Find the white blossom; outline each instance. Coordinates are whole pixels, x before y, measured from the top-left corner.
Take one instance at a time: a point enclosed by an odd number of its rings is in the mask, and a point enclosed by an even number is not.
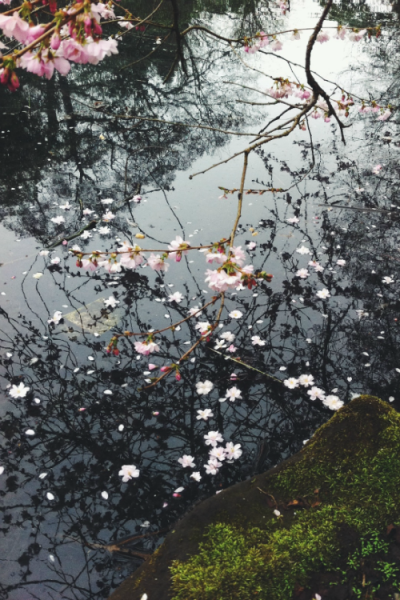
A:
[[[140,471],[133,465],[123,465],[120,470],[118,474],[123,477],[122,478],[122,482],[126,482],[133,478],[139,477]]]

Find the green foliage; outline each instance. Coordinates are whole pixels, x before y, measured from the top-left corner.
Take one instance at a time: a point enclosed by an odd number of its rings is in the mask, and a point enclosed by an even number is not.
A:
[[[237,600],[246,600],[255,594],[262,599],[273,598],[284,600],[291,596],[295,583],[305,583],[308,571],[327,566],[331,563],[331,559],[339,550],[339,543],[334,534],[335,528],[343,519],[341,512],[337,512],[329,505],[317,511],[313,511],[311,521],[306,513],[300,514],[298,520],[289,529],[282,527],[276,517],[269,531],[258,528],[253,528],[247,531],[234,526],[219,523],[210,527],[204,542],[200,544],[200,552],[185,563],[175,562],[171,568],[173,587],[175,591],[174,600],[212,600],[230,598]]]
[[[312,574],[316,572],[339,574],[342,581],[354,582],[353,591],[356,598],[379,588],[379,584],[372,588],[367,581],[359,585],[364,561],[370,557],[374,559],[374,569],[382,583],[396,584],[398,569],[395,564],[381,559],[390,546],[383,538],[387,525],[400,519],[400,416],[385,403],[369,397],[362,397],[341,410],[327,424],[320,428],[301,453],[300,457],[266,479],[268,494],[275,499],[284,517],[276,519],[271,508],[264,510],[270,515],[260,526],[245,530],[237,523],[215,523],[208,530],[199,546],[199,552],[185,561],[175,561],[171,568],[173,600],[247,600],[253,597],[267,600],[290,600],[296,585],[306,586]],[[302,499],[297,515],[285,508],[292,499]]]

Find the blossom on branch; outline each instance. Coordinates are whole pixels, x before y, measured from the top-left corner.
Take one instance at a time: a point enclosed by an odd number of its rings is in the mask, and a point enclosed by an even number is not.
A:
[[[160,350],[159,345],[155,343],[151,337],[150,335],[149,338],[143,342],[135,342],[134,345],[136,351],[140,354],[147,356],[152,353],[161,351]]]
[[[123,245],[118,248],[118,252],[121,253],[120,264],[128,269],[134,269],[138,266],[143,263],[145,257],[141,253],[141,248],[135,244],[132,248],[128,243],[124,242]]]
[[[188,250],[187,250],[190,246],[189,242],[183,240],[181,236],[176,236],[175,240],[171,241],[168,247],[169,249],[174,251],[169,253],[169,258],[173,258],[176,262],[180,262],[183,255],[188,255]]]
[[[165,262],[165,257],[164,257],[160,255],[151,254],[147,261],[151,269],[166,272],[169,268],[169,263]]]

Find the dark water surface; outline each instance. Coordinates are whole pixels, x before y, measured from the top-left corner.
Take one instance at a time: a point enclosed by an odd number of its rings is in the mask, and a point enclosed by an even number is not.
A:
[[[221,200],[219,187],[236,188],[240,184],[241,157],[190,181],[188,177],[244,148],[250,137],[227,136],[217,131],[163,124],[156,119],[256,133],[277,108],[250,104],[266,98],[242,86],[265,90],[272,81],[246,67],[227,46],[194,33],[186,42],[188,77],[177,70],[167,84],[162,83],[175,56],[172,40],[145,62],[120,70],[155,48],[153,33],[124,35],[119,55],[99,67],[74,69],[70,77],[44,81],[26,77],[24,89],[13,96],[0,89],[1,341],[0,363],[2,372],[0,483],[2,506],[0,599],[103,599],[141,562],[130,553],[153,551],[170,525],[195,502],[272,465],[295,452],[332,413],[318,401],[312,402],[304,389],[289,390],[276,380],[311,373],[317,386],[347,402],[356,394],[367,391],[400,407],[399,304],[400,261],[399,136],[396,113],[387,123],[355,114],[343,145],[333,123],[312,122],[313,149],[308,134],[299,131],[251,157],[246,187],[290,187],[289,193],[246,196],[237,245],[258,244],[248,261],[274,275],[272,283],[228,295],[220,332],[232,331],[238,356],[257,371],[242,367],[213,352],[217,339],[199,347],[182,370],[180,384],[169,377],[151,391],[141,391],[150,362],[160,366],[180,357],[197,338],[194,321],[185,322],[179,330],[160,335],[161,351],[147,359],[137,354],[130,339],[121,344],[118,358],[104,352],[113,332],[158,329],[187,316],[188,308],[210,301],[212,294],[204,280],[205,256],[195,251],[161,277],[148,268],[110,275],[103,270],[90,275],[76,267],[65,246],[57,246],[46,258],[38,254],[58,234],[70,235],[105,211],[100,199],[113,198],[110,233],[72,241],[84,249],[110,249],[125,240],[150,248],[162,248],[178,235],[198,246],[229,236],[236,212],[236,195]],[[335,6],[334,19],[354,25],[383,23],[382,41],[358,44],[335,41],[316,47],[313,67],[327,78],[385,104],[398,98],[397,13],[386,4],[345,3]],[[276,8],[263,2],[185,2],[181,15],[183,23],[201,22],[229,35],[313,25],[321,7],[315,2],[303,0],[283,20]],[[209,430],[220,430],[226,442],[240,443],[244,454],[212,476],[204,472],[209,453],[203,437]],[[294,77],[285,62],[266,56],[240,54],[248,64],[274,75]],[[203,478],[198,484],[177,461],[184,454],[192,455]],[[301,63],[307,38],[287,44],[283,56]],[[138,466],[141,477],[122,484],[118,472],[124,463]],[[313,258],[325,268],[304,280],[294,275]],[[12,399],[8,386],[22,382],[31,389],[24,398]],[[243,396],[234,403],[218,401],[235,384]],[[198,396],[195,383],[209,379],[215,387],[207,396]],[[211,408],[215,416],[207,422],[196,419],[199,408]],[[108,114],[147,116],[156,121],[111,118]],[[55,311],[63,312],[63,321],[54,327],[47,323]],[[177,290],[185,296],[181,304],[171,303],[167,296]],[[103,301],[113,294],[120,304],[108,310]],[[140,188],[143,199],[140,205],[128,201]],[[329,299],[317,299],[317,290],[329,289]],[[201,320],[212,320],[216,310],[207,309]],[[64,226],[57,226],[49,219],[64,215]],[[244,314],[238,321],[228,316],[235,308]],[[253,335],[259,335],[265,346],[252,346]],[[302,245],[310,249],[310,256],[295,252]],[[384,165],[379,176],[371,172],[377,163]],[[172,496],[177,487],[185,488],[177,497]],[[309,173],[313,152],[316,166]],[[83,217],[84,207],[95,212]],[[286,222],[296,215],[298,224]],[[71,210],[60,209],[69,201]]]

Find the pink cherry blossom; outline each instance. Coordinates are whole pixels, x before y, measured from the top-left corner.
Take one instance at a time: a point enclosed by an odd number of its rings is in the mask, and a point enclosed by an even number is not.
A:
[[[296,272],[296,276],[302,279],[306,279],[310,274],[308,270],[304,268],[301,268]]]
[[[152,270],[164,271],[166,272],[169,268],[169,263],[165,262],[164,258],[160,255],[151,254],[149,258],[148,259],[148,263]]]
[[[269,40],[268,36],[264,31],[260,31],[260,38],[259,45],[261,48],[269,45]]]
[[[211,327],[210,323],[206,322],[199,322],[195,325],[195,329],[200,331],[200,333],[202,336],[206,335],[211,331]]]
[[[208,474],[215,475],[218,473],[218,469],[223,465],[216,459],[210,458],[210,459],[205,467],[207,475]]]
[[[124,242],[123,245],[118,248],[118,252],[123,254],[121,254],[120,262],[122,266],[128,269],[135,269],[138,265],[142,264],[144,260],[144,256],[140,252],[141,248],[135,244],[132,248],[128,243]]]
[[[88,58],[87,62],[95,65],[102,60],[107,56],[111,56],[111,54],[118,54],[117,41],[113,39],[103,40],[97,41],[93,41],[86,46],[86,54]]]
[[[85,47],[72,38],[67,38],[62,41],[59,48],[59,54],[66,59],[73,62],[80,64],[85,64],[89,62],[89,59],[87,54],[86,47]]]
[[[126,28],[128,30],[132,29],[133,27],[132,23],[128,21],[126,21],[120,20],[119,23],[120,26]]]
[[[95,262],[90,258],[88,259],[82,259],[82,268],[89,271],[93,272],[97,270],[99,268],[99,264],[96,262]]]
[[[187,255],[188,253],[187,247],[190,246],[189,242],[183,240],[182,236],[176,236],[175,240],[174,240],[169,244],[168,249],[174,251],[169,253],[169,258],[173,258],[176,262],[180,262],[182,255]]]
[[[205,280],[208,284],[211,289],[220,292],[222,292],[235,287],[240,283],[241,279],[241,274],[237,273],[233,275],[229,275],[222,269],[219,271],[207,270],[206,273],[207,276]]]
[[[154,342],[152,341],[146,341],[144,342],[135,342],[134,345],[136,351],[140,354],[147,356],[151,353],[155,352],[159,352],[160,350],[159,346]]]
[[[227,256],[223,253],[215,252],[211,252],[206,255],[206,262],[210,264],[214,262],[218,264],[224,264],[227,260]]]
[[[92,3],[91,6],[92,13],[95,19],[99,21],[101,16],[104,20],[109,19],[115,19],[116,17],[114,11],[107,5],[101,2],[100,2],[96,4]]]
[[[392,112],[388,109],[387,109],[376,119],[380,121],[385,121],[391,116]]]
[[[232,247],[231,250],[233,257],[234,262],[239,266],[243,266],[244,263],[246,259],[246,256],[244,252],[241,247],[241,246],[237,247]]]
[[[56,30],[53,34],[50,40],[50,47],[54,50],[58,50],[60,46],[61,42],[61,40],[59,32]]]
[[[276,52],[282,50],[283,46],[281,42],[278,40],[274,40],[270,46],[271,49]]]
[[[3,32],[7,37],[14,38],[23,44],[25,42],[28,36],[29,29],[29,24],[24,20],[20,18],[18,11],[15,11],[12,16],[0,15],[0,29],[3,29]]]
[[[178,462],[183,466],[181,467],[188,468],[186,467],[192,468],[195,466],[194,459],[195,458],[189,455],[183,455],[182,457],[178,459]]]
[[[226,458],[229,460],[230,459],[236,460],[237,459],[242,455],[241,444],[236,444],[236,445],[231,442],[230,442],[226,444],[225,451]]]
[[[38,38],[45,32],[45,28],[44,27],[40,25],[35,25],[37,26],[29,27],[28,34],[25,40],[24,41],[25,44],[28,44],[34,41]]]
[[[367,30],[365,29],[358,32],[351,32],[348,37],[350,41],[357,42],[361,40],[367,32]]]
[[[325,392],[321,389],[315,386],[313,386],[307,393],[313,401],[317,399],[324,400],[325,396]]]
[[[219,460],[220,461],[224,461],[226,457],[225,453],[225,449],[222,447],[215,447],[214,449],[213,447],[209,454],[210,458]]]
[[[206,445],[210,445],[214,447],[216,447],[218,442],[223,442],[223,438],[219,431],[210,431],[210,432],[204,435],[205,443]]]
[[[346,29],[343,27],[339,25],[337,30],[336,39],[344,40],[346,36]]]
[[[323,43],[329,41],[330,38],[327,32],[320,32],[322,33],[318,34],[317,38],[316,38],[318,42]]]

